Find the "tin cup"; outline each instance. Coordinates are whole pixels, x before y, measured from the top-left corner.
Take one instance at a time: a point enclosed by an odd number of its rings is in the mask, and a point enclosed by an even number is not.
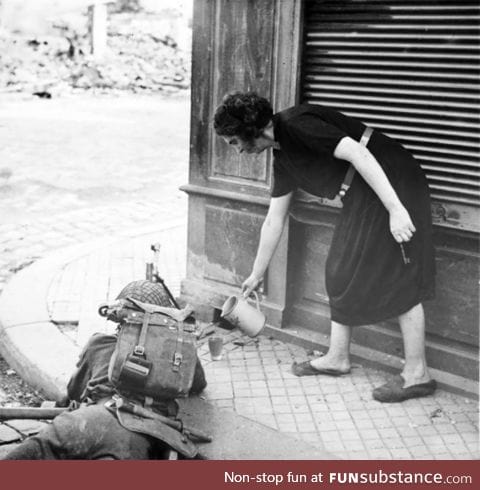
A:
[[[222,359],[223,345],[223,339],[222,337],[217,335],[213,335],[213,336],[209,338],[208,343],[210,353],[212,361],[217,361]]]

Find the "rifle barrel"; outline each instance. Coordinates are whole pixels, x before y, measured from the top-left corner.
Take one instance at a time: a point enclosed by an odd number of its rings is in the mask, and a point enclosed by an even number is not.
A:
[[[53,419],[58,415],[68,410],[68,408],[64,407],[45,408],[39,407],[0,407],[0,420],[17,419]]]

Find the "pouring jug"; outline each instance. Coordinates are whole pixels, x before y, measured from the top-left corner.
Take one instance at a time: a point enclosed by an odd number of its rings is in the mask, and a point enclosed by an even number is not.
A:
[[[266,321],[266,317],[260,310],[258,294],[254,291],[253,292],[256,302],[256,308],[247,302],[247,300],[241,297],[231,296],[225,301],[222,308],[221,317],[225,319],[244,333],[250,337],[255,337],[261,332],[265,325]]]

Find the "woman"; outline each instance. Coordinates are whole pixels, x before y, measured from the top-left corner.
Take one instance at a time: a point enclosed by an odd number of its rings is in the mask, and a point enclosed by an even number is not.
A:
[[[331,330],[330,347],[324,356],[302,363],[294,363],[292,370],[298,376],[322,374],[335,375],[347,374],[351,368],[349,350],[352,327],[374,323],[398,316],[404,342],[405,363],[402,373],[373,391],[374,398],[383,402],[396,402],[433,393],[437,385],[429,374],[425,357],[425,322],[422,302],[434,296],[435,269],[429,196],[426,178],[417,161],[398,143],[374,130],[367,143],[369,129],[361,122],[330,108],[305,104],[282,111],[274,115],[270,103],[253,92],[236,93],[226,96],[215,112],[214,130],[240,152],[258,153],[272,148],[274,157],[271,202],[261,233],[258,249],[251,274],[241,286],[246,297],[258,287],[279,241],[294,191],[299,188],[317,196],[332,199],[339,191],[348,173],[353,179],[343,198],[343,206],[334,234],[326,266],[326,285],[331,307]]]

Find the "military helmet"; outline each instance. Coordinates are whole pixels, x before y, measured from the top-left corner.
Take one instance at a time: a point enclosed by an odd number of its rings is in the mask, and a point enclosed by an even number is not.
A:
[[[167,307],[173,306],[164,286],[160,283],[154,283],[147,280],[138,280],[129,283],[123,288],[117,297],[117,300],[129,297],[142,302]]]

